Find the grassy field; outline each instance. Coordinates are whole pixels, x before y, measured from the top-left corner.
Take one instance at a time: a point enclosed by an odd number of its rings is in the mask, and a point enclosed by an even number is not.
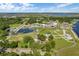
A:
[[[30,36],[34,38],[35,38],[35,33],[33,32],[31,33],[25,34],[21,34],[21,33],[10,37],[8,40],[16,41],[20,41],[23,40],[24,35],[25,36]]]
[[[56,50],[66,47],[73,45],[72,44],[72,43],[65,40],[66,39],[58,38],[60,39],[56,39],[54,40],[56,44],[55,47]]]
[[[79,56],[79,41],[75,47],[65,49],[59,52],[58,51],[58,55],[63,56]]]
[[[9,26],[12,28],[16,28],[22,24],[13,24]]]

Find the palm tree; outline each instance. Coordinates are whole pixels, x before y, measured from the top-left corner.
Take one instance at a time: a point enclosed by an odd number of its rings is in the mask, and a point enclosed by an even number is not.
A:
[[[41,41],[45,41],[46,40],[46,36],[42,34],[38,34],[38,39]]]
[[[53,48],[55,48],[55,43],[52,39],[52,41],[48,41],[43,47],[42,49],[46,52],[51,52],[49,53],[53,52]]]
[[[54,36],[53,38],[53,35],[49,35],[48,39],[49,41],[53,40]]]

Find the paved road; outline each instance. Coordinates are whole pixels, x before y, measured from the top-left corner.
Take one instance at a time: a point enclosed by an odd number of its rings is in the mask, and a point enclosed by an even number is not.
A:
[[[14,52],[18,54],[21,54],[22,52],[26,53],[30,53],[31,51],[31,49],[29,48],[8,48],[7,47],[6,52]]]

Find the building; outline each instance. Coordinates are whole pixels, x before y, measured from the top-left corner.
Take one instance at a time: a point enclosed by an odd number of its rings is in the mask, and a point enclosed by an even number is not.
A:
[[[65,34],[65,38],[71,40],[72,38],[72,36],[68,34]]]
[[[69,27],[69,24],[67,22],[63,22],[61,26],[61,28],[66,29],[70,28]]]
[[[44,27],[42,28],[47,27],[56,27],[57,26],[57,22],[53,21],[51,21],[45,24],[44,23],[42,24],[36,23],[31,25],[31,27]]]
[[[56,27],[57,26],[57,22],[55,21],[50,21],[47,23],[48,27]]]

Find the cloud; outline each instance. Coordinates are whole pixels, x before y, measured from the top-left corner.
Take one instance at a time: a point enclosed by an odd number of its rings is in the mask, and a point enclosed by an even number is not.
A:
[[[78,10],[79,8],[79,7],[73,7],[70,9],[74,10]]]
[[[15,3],[16,5],[9,3],[4,3],[6,4],[1,3],[0,6],[0,10],[6,10],[4,11],[9,10],[24,10],[29,8],[33,6],[32,4],[27,3],[25,4],[26,3],[21,3],[22,5],[21,6],[17,6],[16,7],[17,3]],[[19,3],[19,4],[20,4],[20,3]]]
[[[1,4],[0,7],[1,10],[10,10],[14,8],[14,6],[10,4],[6,4],[5,6],[5,4]]]
[[[61,4],[59,4],[58,3],[57,8],[67,7],[66,6],[72,5],[72,3],[65,3]]]
[[[15,11],[20,12],[18,11],[23,12],[49,12],[54,8],[52,7],[46,7],[48,8],[44,7],[43,8],[36,6],[33,5],[35,4],[25,3],[20,3],[19,2],[20,6],[16,6],[18,5],[14,3],[15,4],[8,3],[2,4],[4,3],[0,4],[0,10],[9,11]]]
[[[0,12],[72,12],[74,10],[70,9],[68,9],[62,8],[70,5],[72,5],[72,3],[68,4],[70,3],[63,3],[59,4],[61,3],[57,4],[55,5],[57,6],[49,5],[51,6],[47,5],[49,6],[42,5],[44,6],[38,6],[41,4],[37,4],[39,5],[32,3],[34,4],[26,3],[4,3],[6,4],[2,3],[0,5]],[[74,8],[72,9],[76,9],[78,8]]]

